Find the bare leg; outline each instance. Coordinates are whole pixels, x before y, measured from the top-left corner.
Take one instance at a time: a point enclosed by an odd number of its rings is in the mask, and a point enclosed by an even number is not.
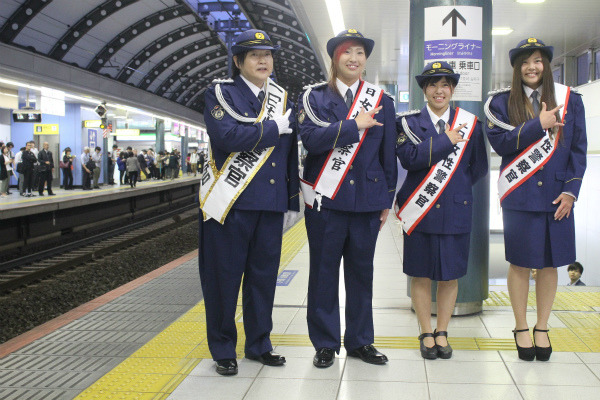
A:
[[[517,330],[529,328],[526,318],[527,303],[529,290],[529,283],[530,269],[521,267],[511,264],[508,273],[508,289],[511,303],[516,323],[515,326]],[[527,332],[521,332],[517,334],[517,342],[520,347],[532,347],[531,335]]]
[[[437,331],[447,331],[449,322],[454,309],[457,296],[458,288],[457,280],[453,280],[449,281],[438,281],[437,294]],[[448,346],[447,338],[443,336],[438,336],[436,339],[436,344],[443,346]]]
[[[557,269],[549,267],[538,270],[536,284],[537,319],[536,328],[544,330],[548,329],[547,325],[557,289]],[[547,347],[551,344],[548,341],[547,334],[543,332],[534,334],[536,343],[540,347]]]
[[[412,300],[422,333],[433,333],[433,330],[431,326],[431,281],[429,278],[411,277],[411,294]],[[435,343],[434,339],[430,337],[424,338],[424,343],[426,347],[433,347]]]

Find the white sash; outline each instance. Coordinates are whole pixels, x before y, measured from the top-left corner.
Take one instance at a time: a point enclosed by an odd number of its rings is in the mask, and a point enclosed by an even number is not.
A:
[[[325,196],[333,200],[335,197],[352,163],[366,136],[367,129],[363,129],[359,131],[359,142],[331,150],[326,161],[323,166],[315,183],[311,185],[309,182],[301,180],[301,187],[305,203],[312,208],[315,198],[320,205],[320,196]],[[365,81],[361,81],[357,94],[348,114],[346,119],[354,119],[360,112],[361,107],[366,112],[378,107],[384,92],[381,88]]]
[[[223,224],[229,211],[237,199],[249,184],[273,151],[274,147],[258,149],[245,152],[231,153],[219,172],[216,168],[212,155],[212,151],[209,143],[207,159],[203,167],[200,192],[200,207],[203,212],[205,221],[212,218]],[[265,97],[259,117],[253,123],[257,123],[271,119],[276,115],[282,115],[286,112],[287,92],[270,79],[267,79]],[[231,116],[238,119],[236,113],[227,111]],[[221,104],[226,111],[231,108],[227,105]]]
[[[528,179],[544,165],[549,161],[555,151],[558,140],[562,130],[555,136],[553,144],[548,129],[545,136],[531,145],[527,148],[501,171],[498,182],[498,190],[501,202],[508,195]],[[561,84],[555,83],[555,97],[558,104],[565,104],[561,111],[561,122],[563,122],[566,112],[570,94],[570,87]]]
[[[454,152],[449,155],[431,168],[428,174],[407,200],[401,208],[397,211],[396,215],[403,223],[403,229],[409,235],[423,218],[435,203],[447,186],[458,166],[461,160],[468,142],[469,141],[456,143]],[[460,108],[456,108],[454,119],[450,128],[451,130],[460,125],[467,124],[460,132],[463,138],[470,139],[476,124],[477,117],[471,113]]]

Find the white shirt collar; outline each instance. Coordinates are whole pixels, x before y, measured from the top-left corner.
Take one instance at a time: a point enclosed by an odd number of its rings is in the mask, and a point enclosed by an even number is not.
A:
[[[541,105],[542,88],[542,85],[535,89],[533,89],[526,85],[523,85],[523,87],[525,94],[530,102],[532,102],[531,94],[532,94],[534,90],[537,90],[538,94],[538,101]]]
[[[240,76],[243,80],[248,86],[256,97],[258,98],[258,95],[263,88],[265,86],[259,87],[257,86],[251,82],[242,75],[240,73]]]
[[[450,115],[450,105],[441,117],[439,117],[433,112],[429,106],[429,104],[427,104],[427,110],[433,124],[437,131],[438,127],[437,124],[439,120],[443,120],[445,123],[449,123]]]
[[[356,81],[353,85],[349,87],[338,78],[336,78],[336,85],[343,98],[349,88],[352,92],[353,96],[354,99],[356,96],[357,91],[360,83],[360,79]]]

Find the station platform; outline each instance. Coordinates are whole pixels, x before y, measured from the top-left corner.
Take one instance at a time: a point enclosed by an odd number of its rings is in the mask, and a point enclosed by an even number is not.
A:
[[[179,178],[171,180],[147,180],[138,182],[135,188],[131,188],[130,185],[102,185],[100,189],[86,190],[79,188],[72,190],[64,190],[57,185],[53,187],[54,196],[48,196],[47,191],[44,191],[44,196],[39,196],[37,189],[32,192],[36,197],[28,197],[20,196],[18,189],[13,187],[9,196],[5,198],[0,198],[0,219],[5,219],[48,212],[61,210],[99,203],[161,191],[166,187],[177,187],[188,186],[194,183],[199,183],[199,176],[195,177],[185,175]]]
[[[163,267],[0,346],[0,399],[167,399],[171,400],[206,399],[320,399],[504,399],[597,399],[600,389],[600,287],[560,287],[550,320],[550,337],[555,351],[549,362],[525,362],[518,359],[512,336],[513,318],[505,286],[492,286],[482,314],[452,318],[449,329],[449,340],[455,351],[451,360],[422,360],[418,348],[419,327],[406,292],[406,277],[402,272],[402,239],[398,223],[390,218],[380,234],[375,257],[374,298],[375,345],[391,359],[386,366],[369,365],[355,358],[347,358],[343,349],[331,368],[317,369],[311,364],[314,351],[309,340],[306,322],[306,306],[309,254],[303,219],[285,233],[273,317],[272,341],[276,351],[288,358],[284,367],[269,367],[247,359],[239,359],[239,375],[225,378],[217,374],[207,346],[204,309],[198,274],[196,251]],[[238,309],[238,355],[243,356],[243,330],[241,309]],[[535,309],[531,302],[529,316],[531,327],[535,321]],[[340,285],[341,305],[344,301],[344,288]]]

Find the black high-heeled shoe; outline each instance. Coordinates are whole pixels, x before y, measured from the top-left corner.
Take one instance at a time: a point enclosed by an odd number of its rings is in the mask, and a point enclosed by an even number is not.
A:
[[[437,347],[434,343],[434,347],[426,347],[424,343],[424,338],[426,337],[430,337],[434,338],[434,337],[433,333],[422,333],[418,338],[420,341],[420,350],[421,356],[425,359],[435,360],[438,356],[438,352]]]
[[[515,344],[518,352],[518,356],[521,360],[528,361],[532,361],[535,359],[536,353],[536,349],[533,347],[522,347],[518,345],[517,340],[517,333],[522,332],[529,332],[529,331],[528,327],[527,329],[516,330],[516,329],[512,331],[514,335]]]
[[[450,359],[452,356],[453,350],[449,343],[445,346],[441,346],[436,344],[438,357],[442,359]],[[437,338],[439,336],[444,336],[448,339],[448,332],[446,331],[438,331],[436,330],[438,329],[434,330],[434,338]]]
[[[548,330],[544,330],[538,329],[535,325],[533,330],[534,334],[534,339],[533,337],[535,351],[535,355],[537,360],[542,361],[548,361],[550,357],[552,352],[552,348],[548,333],[550,331]],[[548,336],[548,341],[551,345],[548,347],[540,347],[535,344],[535,332],[546,332]]]

